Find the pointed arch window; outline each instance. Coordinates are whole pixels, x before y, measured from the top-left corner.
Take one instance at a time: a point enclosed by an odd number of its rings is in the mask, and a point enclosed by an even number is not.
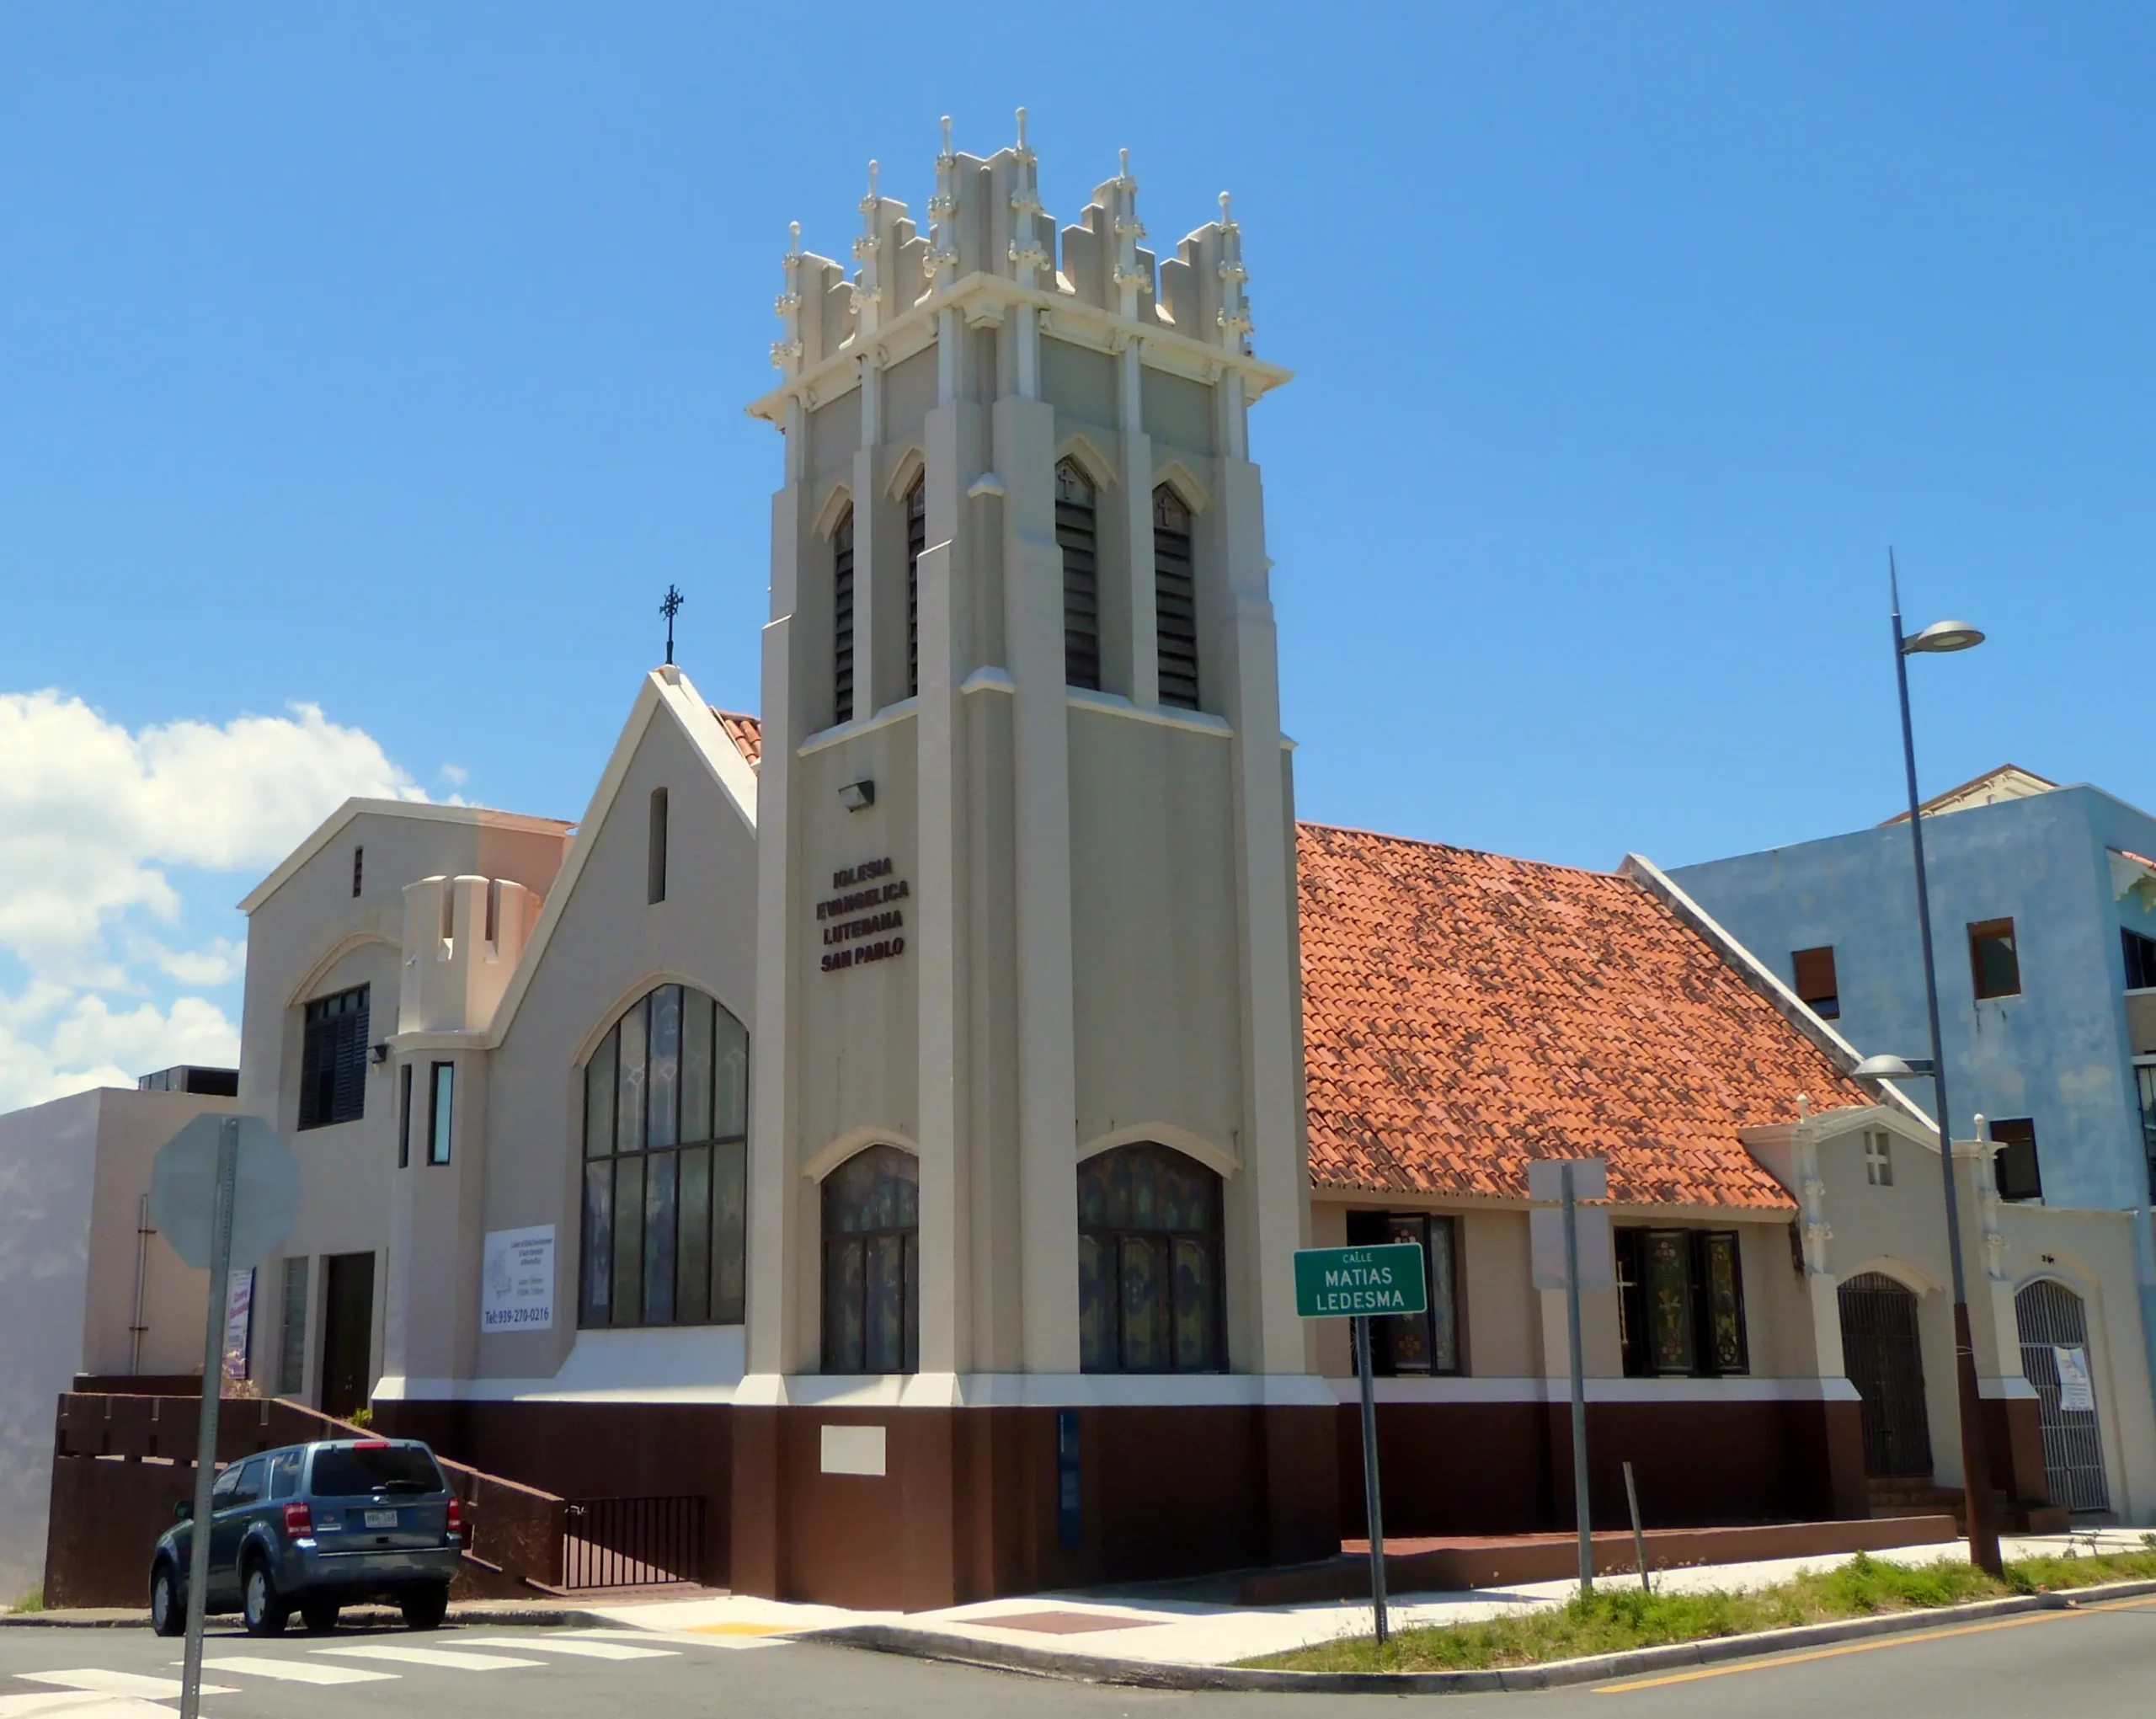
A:
[[[824,1292],[822,1371],[839,1375],[909,1373],[918,1371],[920,1260],[918,1164],[912,1153],[880,1144],[857,1152],[825,1177],[822,1190]]]
[[[852,720],[854,711],[854,515],[849,507],[832,533],[833,574],[834,723],[841,723]]]
[[[925,502],[925,477],[917,477],[905,496],[907,561],[907,697],[917,696],[919,690],[919,596],[918,565],[926,540]]]
[[[739,1021],[712,996],[691,988],[672,985],[658,987],[632,1005],[594,1052],[584,1070],[584,1185],[579,1324],[588,1327],[741,1323],[745,1306],[745,1149],[749,1038]]]
[[[1218,1174],[1182,1153],[1155,1143],[1136,1143],[1085,1159],[1077,1171],[1081,1369],[1090,1372],[1201,1372],[1225,1370],[1226,1353],[1223,1316],[1222,1186]]]
[[[1097,546],[1095,488],[1077,463],[1066,458],[1056,466],[1056,537],[1063,560],[1066,684],[1096,691],[1101,686]]]
[[[1199,681],[1191,510],[1170,484],[1156,487],[1153,498],[1155,578],[1159,697],[1162,704],[1195,710],[1199,707]]]

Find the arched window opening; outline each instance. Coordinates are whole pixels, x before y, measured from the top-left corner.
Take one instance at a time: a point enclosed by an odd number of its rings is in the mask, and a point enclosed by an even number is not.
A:
[[[1139,1142],[1086,1159],[1078,1168],[1081,1368],[1096,1372],[1200,1372],[1224,1370],[1226,1355],[1222,1300],[1222,1192],[1220,1177],[1192,1158],[1157,1144]]]
[[[586,1327],[741,1323],[745,1303],[745,1144],[749,1043],[744,1028],[725,1007],[700,990],[670,984],[655,989],[631,1006],[594,1052],[584,1070],[584,1183],[579,1323]]]
[[[1097,691],[1100,686],[1099,602],[1095,490],[1090,480],[1073,461],[1059,462],[1055,472],[1056,537],[1063,560],[1066,681],[1069,686]]]
[[[907,697],[917,696],[919,690],[919,595],[918,563],[926,543],[925,499],[925,478],[917,477],[905,496],[907,558]]]
[[[1188,508],[1170,485],[1157,486],[1153,497],[1155,607],[1159,696],[1161,704],[1197,710],[1199,689],[1195,585],[1192,541],[1192,517]]]
[[[825,1178],[822,1192],[823,1265],[824,1272],[822,1369],[828,1375],[911,1373],[918,1370],[919,1298],[918,1161],[911,1154],[890,1145],[874,1145],[858,1152]]]
[[[854,517],[849,507],[833,533],[834,723],[850,722],[854,715]]]

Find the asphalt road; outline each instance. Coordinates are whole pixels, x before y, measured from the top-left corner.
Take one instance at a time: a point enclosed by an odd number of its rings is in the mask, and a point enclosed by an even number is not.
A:
[[[1259,1719],[1365,1712],[1386,1698],[1173,1693],[1081,1685],[808,1644],[470,1626],[418,1636],[394,1630],[258,1642],[232,1630],[214,1631],[205,1656],[228,1692],[205,1695],[203,1711],[222,1719],[380,1719],[389,1711],[405,1719],[560,1719],[626,1707],[641,1719],[696,1716],[924,1716],[924,1719],[980,1719],[1013,1713],[1103,1719],[1122,1715]],[[2156,1711],[2156,1599],[2073,1613],[2044,1613],[1645,1679],[1548,1693],[1417,1699],[1412,1706],[1475,1719],[1504,1711],[1521,1716],[1744,1714],[1748,1718],[1918,1719],[1951,1712],[1956,1719],[2103,1719]],[[179,1645],[143,1630],[0,1629],[0,1719],[152,1719],[173,1711]]]

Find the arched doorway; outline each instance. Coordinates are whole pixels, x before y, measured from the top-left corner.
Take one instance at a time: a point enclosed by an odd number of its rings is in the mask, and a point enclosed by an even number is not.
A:
[[[2100,1420],[2089,1393],[2087,1407],[2067,1407],[2068,1385],[2077,1382],[2085,1391],[2092,1384],[2085,1307],[2082,1299],[2060,1282],[2045,1279],[2028,1284],[2017,1294],[2015,1300],[2023,1373],[2037,1392],[2047,1485],[2052,1502],[2077,1512],[2109,1510]],[[2061,1366],[2062,1351],[2071,1351],[2065,1370]],[[2068,1378],[2078,1362],[2079,1380]]]
[[[1874,1477],[1929,1476],[1933,1471],[1915,1294],[1896,1280],[1876,1272],[1859,1273],[1838,1287],[1845,1373],[1860,1396],[1866,1473]]]

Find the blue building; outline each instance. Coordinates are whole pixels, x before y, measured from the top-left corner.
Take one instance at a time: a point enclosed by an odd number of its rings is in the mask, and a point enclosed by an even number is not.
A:
[[[2003,1143],[1997,1162],[2002,1195],[2061,1206],[2118,1209],[2150,1207],[2156,1176],[2156,819],[2089,785],[2060,787],[2009,764],[1926,803],[1924,829],[1943,1033],[1956,1137],[1970,1138],[1978,1113]],[[1871,829],[1676,869],[1672,878],[1864,1052],[1929,1054],[1911,847],[1905,817]],[[1930,1107],[1929,1083],[1913,1083],[1910,1095]]]

